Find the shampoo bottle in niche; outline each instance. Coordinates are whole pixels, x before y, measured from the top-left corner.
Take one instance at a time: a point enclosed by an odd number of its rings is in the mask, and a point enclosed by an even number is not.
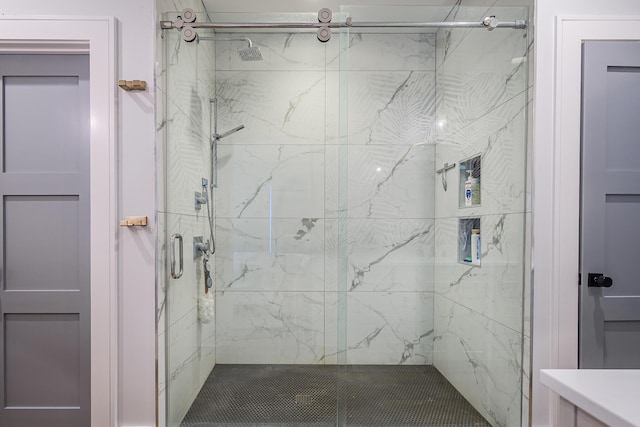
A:
[[[471,262],[474,264],[480,264],[481,253],[481,249],[480,230],[478,229],[472,229],[471,234]]]
[[[474,206],[480,205],[480,187],[479,178],[473,177],[471,172],[469,177],[471,193],[471,205]],[[474,171],[469,171],[472,172]]]
[[[472,170],[468,170],[466,171],[468,175],[466,182],[465,180],[465,184],[464,189],[465,202],[465,206],[472,206],[473,202],[472,201],[472,195],[473,197],[472,190]]]

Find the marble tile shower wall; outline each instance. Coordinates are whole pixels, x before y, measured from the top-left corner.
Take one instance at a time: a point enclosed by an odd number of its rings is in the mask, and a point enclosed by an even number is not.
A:
[[[160,426],[177,426],[185,415],[215,363],[215,323],[204,324],[198,320],[197,298],[203,291],[203,275],[201,259],[193,260],[190,254],[193,236],[209,236],[205,211],[194,211],[194,191],[201,191],[201,178],[208,176],[209,99],[213,94],[212,84],[215,71],[213,45],[184,44],[176,31],[166,31],[162,39],[159,32],[157,42],[160,67],[156,72],[157,120],[158,230],[158,249],[159,255],[157,297],[159,418]],[[184,275],[179,279],[168,278],[169,235],[180,233],[184,239]],[[159,13],[180,11],[188,7],[200,12],[203,7],[200,2],[192,1],[158,2]],[[169,395],[169,419],[164,418],[167,391]],[[166,344],[170,353],[166,358],[165,349]]]
[[[436,185],[434,324],[434,365],[494,426],[520,426],[522,399],[523,291],[525,230],[527,63],[518,60],[526,55],[528,46],[522,32],[509,31],[458,30],[439,30],[437,42],[437,117],[439,130],[436,147],[436,165],[458,162],[477,155],[481,155],[481,206],[459,209],[459,174],[457,168],[449,172],[450,185],[448,191]],[[481,239],[481,268],[458,262],[458,220],[465,217],[480,217]],[[469,11],[461,8],[456,10],[448,19],[465,20],[479,19],[477,8],[467,17]],[[515,11],[494,7],[486,12],[507,21]]]
[[[435,35],[418,34],[350,34],[348,41],[348,73],[340,73],[340,36],[336,34],[328,44],[319,43],[313,33],[276,34],[249,34],[263,52],[263,62],[240,62],[231,43],[218,42],[216,46],[216,95],[219,106],[218,129],[222,132],[244,123],[245,129],[221,141],[219,151],[218,187],[215,193],[217,249],[216,264],[216,359],[218,363],[337,363],[338,300],[346,299],[346,329],[347,363],[419,364],[432,363],[434,210],[433,203],[433,147],[432,131],[435,109]],[[337,273],[345,264],[338,260],[340,227],[346,227],[346,277]],[[347,179],[345,203],[339,203],[339,189],[345,189],[338,176]],[[347,101],[340,94],[341,80],[348,83]]]

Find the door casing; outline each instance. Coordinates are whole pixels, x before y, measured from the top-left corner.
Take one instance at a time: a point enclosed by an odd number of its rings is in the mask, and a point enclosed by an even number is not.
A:
[[[117,398],[117,274],[116,240],[117,232],[117,193],[115,98],[115,49],[116,43],[115,20],[111,17],[89,17],[67,16],[46,17],[38,16],[0,16],[0,53],[40,53],[44,54],[69,53],[85,53],[90,55],[90,201],[91,302],[91,427],[111,427],[117,424],[116,408]]]
[[[578,284],[580,189],[581,76],[582,58],[582,42],[586,40],[640,40],[640,16],[557,16],[555,28],[555,65],[552,79],[554,83],[553,105],[538,106],[535,110],[553,108],[552,151],[545,153],[550,144],[539,144],[543,148],[535,149],[541,134],[546,133],[543,125],[535,125],[535,131],[540,131],[534,143],[534,175],[536,180],[533,207],[535,240],[536,244],[534,259],[535,271],[533,299],[532,400],[532,425],[573,425],[575,418],[572,407],[562,406],[539,380],[539,370],[547,368],[571,369],[578,367]],[[538,176],[549,176],[538,182]]]

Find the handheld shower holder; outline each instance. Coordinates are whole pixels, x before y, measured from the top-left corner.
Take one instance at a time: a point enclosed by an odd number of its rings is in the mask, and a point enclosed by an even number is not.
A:
[[[209,251],[209,241],[205,242],[203,241],[203,237],[201,236],[197,236],[193,237],[193,258],[196,259],[206,254],[207,251]]]

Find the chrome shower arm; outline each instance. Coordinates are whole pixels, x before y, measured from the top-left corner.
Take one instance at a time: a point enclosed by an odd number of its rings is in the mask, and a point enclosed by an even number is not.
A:
[[[243,129],[244,129],[245,125],[240,125],[222,134],[219,134],[215,133],[212,135],[212,139],[217,141]]]

